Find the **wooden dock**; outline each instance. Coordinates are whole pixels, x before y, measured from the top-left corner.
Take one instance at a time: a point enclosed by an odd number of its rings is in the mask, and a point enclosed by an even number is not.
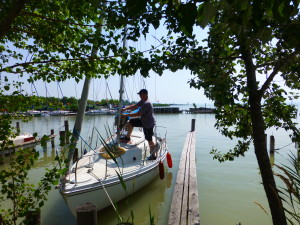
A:
[[[194,129],[195,125],[195,120],[192,123],[192,131],[188,133],[186,139],[182,153],[180,161],[179,168],[174,189],[171,207],[169,215],[168,225],[199,225],[200,223],[199,207],[198,198],[197,178],[196,169],[195,144],[195,133]]]
[[[216,109],[212,108],[198,107],[200,108],[189,108],[189,110],[184,110],[184,112],[194,114],[212,114],[216,113]]]
[[[155,107],[153,109],[155,114],[156,113],[179,113],[183,112],[178,108],[180,107]]]

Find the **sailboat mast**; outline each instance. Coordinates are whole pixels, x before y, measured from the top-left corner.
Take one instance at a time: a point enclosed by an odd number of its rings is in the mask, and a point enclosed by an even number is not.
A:
[[[122,109],[123,101],[124,85],[124,75],[122,74],[120,74],[120,82],[119,95],[119,99],[118,116],[117,133],[117,142],[120,143],[120,127],[121,121]],[[126,46],[126,38],[127,26],[125,26],[124,31],[123,48],[124,50]]]

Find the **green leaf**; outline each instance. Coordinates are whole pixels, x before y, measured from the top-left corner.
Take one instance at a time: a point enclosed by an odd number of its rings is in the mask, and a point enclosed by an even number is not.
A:
[[[197,9],[195,4],[191,2],[188,3],[180,5],[177,11],[177,18],[179,22],[180,27],[184,33],[188,36],[191,36],[193,32],[193,28],[197,14]]]
[[[148,0],[127,0],[126,5],[127,3],[127,7],[128,11],[127,9],[128,14],[134,17],[134,16],[138,16],[144,12],[146,11],[147,1]]]
[[[208,23],[212,21],[217,12],[217,8],[214,4],[209,1],[207,1],[200,5],[198,9],[198,15],[197,19],[201,27],[204,28],[208,25]]]

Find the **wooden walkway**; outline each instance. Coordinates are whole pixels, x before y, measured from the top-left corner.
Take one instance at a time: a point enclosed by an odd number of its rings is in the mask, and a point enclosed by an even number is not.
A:
[[[183,112],[178,108],[180,107],[155,107],[153,109],[155,114],[156,113],[179,113]]]
[[[198,196],[196,167],[195,150],[195,131],[191,131],[187,135],[180,161],[178,173],[174,190],[171,207],[169,215],[168,225],[196,225],[200,223]]]

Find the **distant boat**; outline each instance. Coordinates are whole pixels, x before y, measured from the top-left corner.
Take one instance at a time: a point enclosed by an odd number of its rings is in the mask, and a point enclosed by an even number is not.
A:
[[[56,111],[50,111],[50,116],[70,116],[75,115],[77,114],[71,111],[59,110]]]
[[[40,117],[41,117],[43,113],[40,111],[32,110],[28,110],[30,111],[27,111],[25,115],[29,116]]]
[[[15,137],[8,138],[10,139],[8,140],[12,141],[12,145],[7,146],[7,149],[11,149],[21,147],[29,147],[37,144],[43,139],[39,137],[35,137],[33,134],[27,133],[22,133],[24,134],[20,134]],[[57,135],[53,134],[51,135],[46,136],[51,139],[55,137]],[[1,144],[3,142],[1,141],[0,141]]]
[[[92,110],[85,112],[85,115],[113,115],[117,113],[117,111],[113,109],[105,108],[101,108],[103,109]]]
[[[24,133],[26,134],[21,134],[15,137],[16,138],[11,138],[9,139],[13,141],[13,145],[16,146],[21,146],[27,144],[32,143],[35,139],[33,135],[28,133]]]

